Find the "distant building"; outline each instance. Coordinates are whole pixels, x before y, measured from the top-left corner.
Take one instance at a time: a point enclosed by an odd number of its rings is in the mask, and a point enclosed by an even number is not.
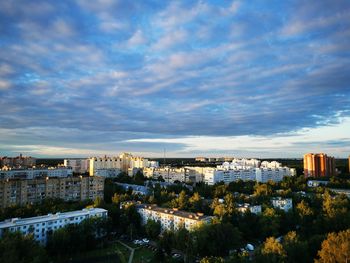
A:
[[[146,224],[149,219],[160,222],[162,231],[167,230],[174,231],[178,230],[182,227],[188,230],[193,230],[200,225],[205,224],[211,223],[212,217],[210,216],[206,216],[201,213],[192,213],[178,210],[173,208],[173,209],[162,208],[155,205],[138,205],[137,208],[138,211],[141,216],[143,224]]]
[[[282,181],[284,177],[290,176],[292,175],[290,170],[288,167],[276,168],[248,168],[248,167],[237,169],[239,168],[233,169],[225,168],[225,166],[217,166],[220,168],[206,168],[204,171],[204,182],[209,185],[213,185],[219,182],[223,182],[229,184],[227,183],[234,182],[239,180],[246,181],[255,181],[264,183],[270,180],[277,182]]]
[[[313,180],[308,180],[307,183],[308,187],[317,187],[321,185],[325,185],[324,186],[328,184],[329,182],[329,181]]]
[[[196,156],[195,161],[200,162],[206,162],[207,160],[207,158],[205,157],[197,157]]]
[[[121,183],[114,183],[120,186],[125,190],[127,190],[131,189],[133,194],[137,194],[146,195],[150,193],[150,191],[149,187],[140,185],[133,184]]]
[[[290,198],[286,198],[276,197],[271,199],[273,207],[283,210],[286,212],[292,209],[293,207],[292,199]]]
[[[13,179],[17,178],[26,179],[32,179],[42,177],[68,177],[73,175],[73,171],[71,167],[50,167],[48,168],[38,168],[16,169],[12,169],[0,170],[0,179]]]
[[[64,166],[67,167],[71,167],[74,173],[79,173],[81,174],[89,172],[89,163],[90,165],[89,159],[65,159],[64,162]]]
[[[304,173],[305,177],[325,177],[334,176],[335,174],[335,162],[334,157],[327,156],[326,154],[322,153],[317,154],[309,153],[304,155]]]
[[[103,198],[104,190],[104,178],[95,176],[91,177],[86,177],[81,176],[77,177],[49,178],[49,177],[37,179],[4,179],[0,180],[0,208],[16,205],[25,205],[40,202],[47,198],[59,198],[68,201],[74,201],[93,200],[98,197]]]
[[[142,157],[135,157],[128,153],[123,153],[116,157],[106,157],[108,156],[100,157],[93,157],[89,159],[89,166],[90,172],[89,170],[90,176],[95,175],[95,171],[98,169],[119,169],[127,174],[130,167],[131,169],[135,168],[142,169],[148,167],[157,167],[159,166],[158,162],[154,161],[150,161],[150,162],[146,159]]]
[[[261,205],[251,205],[247,203],[243,204],[238,204],[237,210],[242,213],[246,213],[244,212],[250,211],[250,213],[256,214],[260,214],[262,212],[262,208]]]
[[[48,237],[55,231],[67,225],[72,224],[79,224],[84,220],[90,218],[98,217],[107,218],[108,211],[104,209],[98,208],[91,208],[75,211],[62,213],[50,214],[44,216],[40,216],[28,218],[14,218],[10,219],[0,222],[0,237],[5,231],[9,231],[13,232],[18,231],[25,235],[32,234],[34,239],[39,242],[43,245],[46,244]]]
[[[6,167],[15,168],[26,168],[31,167],[36,165],[36,158],[35,158],[28,156],[22,156],[22,154],[18,155],[20,156],[14,157],[0,157],[0,168],[6,166]]]

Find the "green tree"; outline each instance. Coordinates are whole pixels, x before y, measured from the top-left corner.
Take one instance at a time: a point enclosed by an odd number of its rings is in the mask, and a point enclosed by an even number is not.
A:
[[[156,239],[159,235],[161,231],[161,226],[160,222],[155,221],[150,219],[149,218],[145,226],[145,230],[148,237],[152,239]]]
[[[47,256],[45,250],[34,240],[32,235],[23,236],[21,233],[17,232],[11,233],[13,232],[5,232],[0,240],[0,262],[13,263],[39,263],[47,261]]]
[[[290,231],[284,236],[283,241],[283,246],[287,254],[286,261],[291,263],[296,262],[309,262],[312,260],[311,259],[308,252],[308,247],[307,242],[303,241],[300,241],[298,236],[296,232],[294,231]]]
[[[193,212],[202,212],[203,208],[202,210],[202,199],[198,192],[195,192],[189,200],[190,208]]]
[[[327,238],[322,243],[321,249],[318,253],[319,259],[316,259],[315,262],[322,263],[343,263],[350,262],[350,229],[336,233],[332,233],[328,234]]]
[[[201,258],[200,263],[223,263],[225,262],[223,258],[221,257],[206,257],[202,259]]]

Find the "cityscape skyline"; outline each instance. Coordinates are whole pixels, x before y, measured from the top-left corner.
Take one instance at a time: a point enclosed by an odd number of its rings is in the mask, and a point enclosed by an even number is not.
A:
[[[20,153],[37,157],[81,157],[95,155],[115,155],[122,152],[131,152],[137,155],[162,158],[166,148],[166,157],[225,156],[268,158],[301,158],[306,152],[324,152],[337,158],[348,158],[350,150],[350,90],[349,86],[350,4],[346,1],[274,1],[267,4],[263,1],[205,1],[167,2],[163,1],[139,2],[108,0],[89,1],[78,0],[57,2],[37,1],[25,4],[18,1],[1,1],[0,6],[0,101],[2,112],[0,116],[0,155],[16,156]]]

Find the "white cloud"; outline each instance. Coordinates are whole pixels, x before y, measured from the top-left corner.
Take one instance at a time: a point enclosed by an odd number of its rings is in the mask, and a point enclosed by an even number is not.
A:
[[[193,136],[178,138],[168,138],[136,139],[128,140],[125,142],[133,142],[166,143],[184,144],[186,149],[172,154],[179,156],[193,156],[193,153],[213,155],[217,152],[227,152],[233,155],[237,152],[244,156],[269,157],[276,157],[280,156],[287,157],[301,157],[303,153],[310,152],[325,152],[336,156],[345,157],[349,155],[350,150],[340,145],[335,146],[327,145],[327,141],[336,141],[343,142],[345,139],[350,140],[350,116],[340,119],[340,123],[333,125],[319,127],[315,128],[303,129],[295,133],[283,134],[278,134],[274,136],[251,136],[247,135],[241,136],[224,136],[220,137],[210,136]],[[311,142],[315,142],[314,146]]]
[[[141,30],[137,30],[128,41],[128,45],[135,46],[144,44],[148,41],[147,40],[142,31]]]
[[[11,86],[11,82],[7,80],[3,79],[0,79],[0,90],[6,90],[10,88]]]

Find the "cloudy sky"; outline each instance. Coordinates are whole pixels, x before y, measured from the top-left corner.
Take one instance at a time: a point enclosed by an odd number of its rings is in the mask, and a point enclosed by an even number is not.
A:
[[[350,2],[346,0],[301,1],[297,0],[195,1],[134,0],[21,1],[3,0],[0,4],[0,155],[13,155],[21,152],[32,156],[73,156],[110,155],[126,151],[151,157],[162,156],[164,147],[168,156],[188,157],[201,155],[212,156],[222,155],[256,157],[301,157],[303,153],[322,151],[342,158],[350,154]]]

